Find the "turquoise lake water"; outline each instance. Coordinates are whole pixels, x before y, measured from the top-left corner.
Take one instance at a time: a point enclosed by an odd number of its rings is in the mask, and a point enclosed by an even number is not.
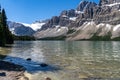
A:
[[[0,54],[3,55],[7,55],[7,56],[4,60],[12,62],[16,64],[18,64],[22,65],[27,68],[27,72],[29,73],[30,80],[45,80],[45,77],[49,77],[53,80],[82,80],[86,79],[95,80],[120,80],[120,42],[108,41],[16,41],[14,45],[11,46],[13,47],[4,48],[0,48]],[[38,65],[42,63],[45,63],[49,65],[50,66],[43,68]],[[31,58],[33,60],[31,61],[26,61],[27,58]]]

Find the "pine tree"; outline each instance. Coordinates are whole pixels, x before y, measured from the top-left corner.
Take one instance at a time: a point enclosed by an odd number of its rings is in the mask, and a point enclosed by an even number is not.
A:
[[[4,37],[3,33],[3,29],[0,24],[0,46],[5,46],[5,39],[2,37]]]
[[[7,23],[7,19],[6,14],[4,9],[3,8],[1,13],[1,5],[0,7],[0,46],[5,46],[5,44],[13,44],[14,39],[13,38],[12,34],[9,30]]]
[[[6,44],[12,44],[13,42],[13,37],[11,33],[8,28],[7,21],[7,19],[6,14],[4,9],[2,9],[2,11],[1,16],[2,14],[1,20],[4,33],[5,41]]]
[[[2,24],[1,17],[2,19],[1,10],[1,5],[0,7],[0,46],[5,46],[5,40],[4,42],[5,38],[4,37]]]

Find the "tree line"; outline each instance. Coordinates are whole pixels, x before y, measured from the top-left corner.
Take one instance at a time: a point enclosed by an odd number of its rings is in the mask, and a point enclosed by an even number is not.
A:
[[[1,5],[0,7],[0,46],[5,46],[7,44],[13,44],[14,41],[12,33],[10,32],[7,24],[7,18],[6,13],[4,9],[1,9]]]

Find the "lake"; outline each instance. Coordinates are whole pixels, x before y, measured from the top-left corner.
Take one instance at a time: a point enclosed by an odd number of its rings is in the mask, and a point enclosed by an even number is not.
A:
[[[3,55],[7,55],[7,56],[4,60],[18,64],[22,65],[27,68],[26,75],[29,76],[30,80],[45,80],[45,77],[49,77],[53,80],[97,80],[120,80],[120,42],[108,41],[15,41],[15,44],[11,46],[13,47],[4,48],[0,48],[0,54]],[[45,63],[49,65],[46,67],[45,68],[40,66],[41,63]],[[29,61],[25,60],[28,58],[30,58],[33,60]]]

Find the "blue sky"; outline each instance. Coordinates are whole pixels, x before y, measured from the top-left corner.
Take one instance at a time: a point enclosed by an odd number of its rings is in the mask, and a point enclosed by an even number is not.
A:
[[[8,19],[8,20],[17,22],[30,23],[35,22],[37,20],[42,20],[50,18],[53,16],[56,16],[60,14],[61,12],[61,11],[65,10],[74,9],[77,7],[81,0],[0,0],[0,3],[3,8],[5,8]],[[89,1],[94,1],[98,3],[98,0],[91,0]]]

